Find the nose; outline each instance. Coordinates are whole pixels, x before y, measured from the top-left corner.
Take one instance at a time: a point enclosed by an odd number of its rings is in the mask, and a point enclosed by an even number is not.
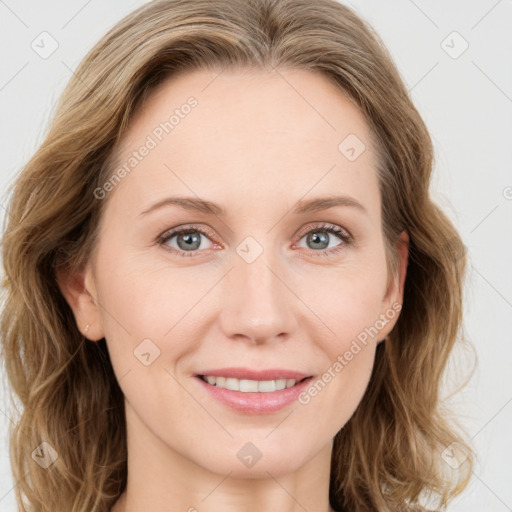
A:
[[[299,301],[292,292],[293,284],[285,281],[290,281],[288,274],[283,270],[283,266],[277,264],[276,260],[266,256],[264,251],[256,260],[249,263],[237,255],[233,267],[224,280],[222,292],[222,302],[220,316],[221,328],[225,336],[231,339],[245,339],[257,344],[282,341],[295,334],[297,326],[297,309]]]

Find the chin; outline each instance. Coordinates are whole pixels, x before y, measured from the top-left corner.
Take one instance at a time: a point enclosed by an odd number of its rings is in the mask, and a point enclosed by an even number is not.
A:
[[[290,443],[289,449],[284,449],[280,441],[273,442],[269,439],[264,437],[269,435],[269,431],[263,434],[259,440],[252,436],[253,442],[250,441],[250,437],[245,437],[243,441],[235,441],[230,448],[226,447],[224,453],[211,457],[209,463],[205,465],[205,460],[200,461],[204,467],[213,472],[225,475],[229,473],[231,478],[256,479],[261,478],[268,479],[269,475],[277,477],[292,473],[300,469],[314,454],[299,448],[304,446],[302,442]]]
[[[287,457],[279,458],[275,456],[264,456],[251,466],[247,466],[237,459],[234,463],[232,459],[220,462],[209,470],[224,475],[229,474],[230,478],[237,479],[268,479],[270,475],[277,478],[293,473],[300,469],[303,462],[298,460],[296,461],[291,460]]]

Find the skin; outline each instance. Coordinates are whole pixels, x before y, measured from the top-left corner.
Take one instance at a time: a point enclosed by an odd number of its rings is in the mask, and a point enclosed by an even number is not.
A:
[[[231,366],[294,369],[320,378],[349,348],[358,335],[402,301],[408,251],[406,245],[396,245],[401,260],[399,276],[387,276],[375,155],[368,125],[358,108],[324,76],[310,71],[288,69],[277,72],[257,70],[191,71],[163,83],[133,119],[117,159],[123,163],[171,113],[193,95],[199,104],[109,193],[97,248],[87,265],[77,274],[59,276],[60,287],[73,310],[80,330],[93,342],[105,337],[115,373],[125,396],[128,443],[128,485],[112,512],[160,511],[221,512],[274,510],[284,512],[331,511],[328,498],[330,462],[333,437],[352,416],[368,385],[377,343],[391,331],[400,314],[395,314],[308,404],[294,403],[277,412],[259,415],[239,413],[214,400],[202,389],[194,375],[200,370]],[[155,241],[167,229],[190,224],[210,231],[192,257],[180,257],[168,248],[187,254],[176,235],[161,246]],[[345,206],[298,215],[291,212],[298,201],[335,194],[349,195],[363,205],[367,213]],[[207,199],[225,208],[226,216],[194,212],[170,205],[141,216],[150,206],[171,195]],[[350,245],[334,234],[327,234],[329,256],[305,235],[323,222],[346,229],[354,238]],[[350,133],[365,143],[367,150],[351,162],[337,148]],[[161,353],[149,366],[142,364],[132,353],[144,339],[151,339]],[[264,251],[250,264],[236,250],[248,235],[257,241]],[[236,454],[249,441],[261,451],[261,459],[248,469]]]

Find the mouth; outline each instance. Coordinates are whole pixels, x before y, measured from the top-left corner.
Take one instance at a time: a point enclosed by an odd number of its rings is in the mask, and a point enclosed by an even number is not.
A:
[[[209,370],[194,375],[194,379],[199,385],[199,389],[216,402],[238,413],[254,415],[269,414],[283,409],[296,403],[300,394],[310,386],[310,381],[315,377],[300,372],[281,370],[271,370],[257,371],[237,368]]]
[[[211,375],[207,372],[194,375],[194,379],[199,385],[199,389],[216,402],[240,414],[260,415],[270,414],[291,406],[297,402],[299,396],[309,385],[314,376],[295,375],[295,379],[290,377],[290,373],[286,377],[270,379],[267,375],[263,379],[248,379],[219,375]]]
[[[240,379],[232,377],[205,375],[197,375],[197,377],[212,386],[232,391],[237,391],[243,393],[270,393],[294,387],[305,381],[314,378],[311,376],[305,377],[300,379],[282,378],[267,380]]]

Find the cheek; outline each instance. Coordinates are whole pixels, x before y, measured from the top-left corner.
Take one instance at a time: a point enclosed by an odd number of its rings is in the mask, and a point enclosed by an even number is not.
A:
[[[328,435],[335,435],[341,427],[347,423],[360,403],[370,380],[374,362],[377,343],[382,339],[379,321],[383,294],[379,275],[369,273],[364,277],[360,275],[350,277],[346,274],[337,281],[332,283],[322,302],[320,298],[314,299],[317,306],[322,308],[322,319],[334,333],[324,337],[316,336],[317,343],[315,351],[319,361],[323,361],[321,372],[299,399],[300,403],[323,415],[325,428],[328,429]],[[331,300],[327,300],[327,296],[331,296]]]
[[[106,331],[113,329],[117,331],[120,324],[133,338],[153,336],[160,339],[173,326],[184,309],[195,300],[204,286],[204,282],[193,278],[185,271],[177,269],[173,272],[165,262],[151,262],[149,258],[134,254],[115,259],[107,246],[104,251],[105,256],[98,272],[99,292],[103,318]]]
[[[382,327],[379,321],[382,310],[386,287],[386,270],[383,263],[376,261],[371,264],[342,268],[335,271],[331,269],[323,279],[321,275],[315,277],[311,282],[304,281],[301,293],[304,300],[317,314],[322,323],[328,328],[328,335],[324,337],[324,351],[332,361],[339,355],[349,349],[353,340],[358,340],[362,343],[372,341],[376,342],[381,340],[379,331]]]
[[[152,371],[156,373],[163,369],[173,369],[175,362],[196,348],[196,340],[201,340],[201,329],[204,324],[199,316],[204,312],[204,304],[199,304],[219,278],[212,271],[200,272],[189,269],[171,269],[169,263],[157,261],[135,254],[120,258],[114,257],[113,252],[105,248],[103,255],[102,264],[97,273],[98,293],[105,336],[114,369],[119,380],[129,371],[134,375],[133,370],[145,372],[142,376],[149,375],[144,364],[149,359]]]
[[[338,272],[331,272],[329,280],[316,280],[318,287],[304,300],[314,305],[323,324],[329,327],[328,336],[312,338],[318,340],[316,350],[320,359],[324,362],[322,372],[305,394],[301,403],[307,404],[315,401],[322,411],[326,411],[326,422],[335,428],[346,423],[357,407],[368,385],[373,367],[377,343],[383,338],[380,332],[382,328],[381,314],[382,301],[385,294],[386,278],[384,265],[376,261],[373,266],[349,270],[345,268]]]

